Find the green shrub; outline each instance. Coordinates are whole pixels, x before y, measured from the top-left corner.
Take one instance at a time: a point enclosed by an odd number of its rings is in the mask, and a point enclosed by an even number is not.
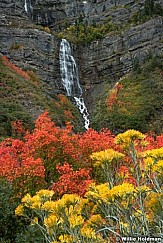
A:
[[[142,8],[137,12],[134,13],[129,21],[129,22],[134,23],[136,24],[145,22],[151,18],[151,17],[156,16],[163,16],[163,10],[162,6],[158,3],[154,3],[156,2],[153,0],[145,0],[143,8]]]
[[[15,209],[17,205],[14,201],[11,200],[13,195],[11,194],[13,193],[11,184],[4,179],[2,178],[0,178],[0,228],[0,242],[6,243],[10,242],[14,242],[18,226],[17,223],[17,219],[14,214]]]
[[[41,235],[36,227],[29,224],[28,220],[24,220],[23,218],[19,218],[15,216],[15,209],[18,205],[20,202],[18,198],[16,197],[16,193],[17,192],[13,191],[12,184],[5,179],[4,178],[0,178],[0,229],[0,243],[34,243],[32,242],[39,243],[44,243],[45,241],[43,240]]]
[[[104,37],[107,33],[112,32],[118,30],[118,26],[112,22],[110,18],[109,18],[102,24],[96,23],[95,19],[94,21],[93,19],[92,24],[88,24],[87,21],[81,20],[76,21],[75,25],[71,25],[63,30],[62,32],[58,33],[58,37],[61,38],[65,38],[73,43],[78,44],[83,44],[90,43],[95,40],[104,38]]]

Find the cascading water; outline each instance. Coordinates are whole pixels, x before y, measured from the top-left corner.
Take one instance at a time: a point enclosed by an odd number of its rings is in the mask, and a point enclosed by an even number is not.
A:
[[[25,0],[24,5],[25,12],[28,13],[28,11],[27,0]]]
[[[26,13],[29,17],[33,17],[33,8],[31,4],[31,0],[24,0],[24,9]]]
[[[59,61],[60,59],[60,67],[62,83],[67,93],[67,96],[69,96],[73,97],[80,112],[81,113],[84,120],[84,126],[87,130],[89,127],[89,121],[88,117],[89,115],[87,109],[85,105],[84,100],[82,97],[82,89],[80,85],[79,79],[77,66],[74,58],[72,54],[71,48],[69,43],[66,39],[62,39],[60,46]]]
[[[62,39],[60,46],[60,51],[59,55],[60,63],[60,67],[61,73],[62,83],[67,92],[68,97],[69,96],[73,96],[78,95],[79,97],[82,93],[82,90],[80,86],[78,75],[78,71],[77,68],[76,63],[73,56],[72,57],[72,53],[70,45],[68,41],[64,39]]]

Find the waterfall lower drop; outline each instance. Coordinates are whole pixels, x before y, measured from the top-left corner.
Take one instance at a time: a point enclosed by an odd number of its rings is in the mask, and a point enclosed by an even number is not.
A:
[[[81,113],[84,120],[84,126],[87,130],[89,127],[89,120],[88,118],[89,114],[85,105],[84,100],[82,97],[82,89],[80,85],[79,79],[77,66],[74,58],[72,54],[71,48],[69,43],[66,39],[62,39],[60,46],[59,61],[60,59],[60,67],[62,83],[67,93],[67,96],[73,97],[80,112]]]
[[[24,5],[25,12],[28,13],[28,11],[27,0],[25,0]]]

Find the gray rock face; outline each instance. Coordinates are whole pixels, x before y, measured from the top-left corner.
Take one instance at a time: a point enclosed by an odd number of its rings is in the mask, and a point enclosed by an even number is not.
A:
[[[64,92],[61,83],[59,67],[59,48],[60,40],[50,33],[47,33],[44,28],[35,24],[52,27],[53,33],[61,28],[66,20],[72,23],[82,14],[91,24],[93,19],[101,23],[111,16],[114,23],[127,23],[129,17],[136,11],[142,7],[143,0],[138,1],[128,0],[87,0],[83,1],[71,0],[19,0],[15,1],[11,0],[1,0],[0,5],[0,53],[7,56],[10,60],[21,68],[33,70],[39,75],[42,80],[48,84],[47,92],[52,96],[59,92]],[[132,68],[135,58],[143,61],[146,56],[150,54],[156,55],[162,53],[163,49],[163,17],[156,17],[143,24],[133,27],[124,28],[115,34],[111,33],[107,35],[104,39],[95,41],[85,46],[73,46],[74,52],[79,69],[81,83],[86,89],[97,83],[100,83],[107,79],[111,76],[116,78],[121,76]]]
[[[141,64],[148,55],[160,55],[163,51],[163,18],[159,17],[149,21],[145,23],[131,28],[120,34],[106,36],[103,40],[97,41],[92,42],[89,46],[83,47],[81,51],[79,50],[79,57],[78,61],[80,64],[80,71],[82,79],[80,80],[84,80],[84,83],[91,84],[98,83],[106,79],[110,76],[115,77],[115,78],[122,75],[131,70],[133,66],[135,59],[138,58]]]
[[[57,73],[59,73],[58,66],[58,58],[55,58],[58,56],[57,49],[57,43],[53,35],[47,33],[43,31],[36,29],[27,29],[11,28],[0,27],[0,34],[1,32],[0,38],[1,54],[6,55],[10,60],[12,62],[24,70],[32,70],[37,73],[40,78],[48,84],[50,93],[55,92],[55,78],[57,77]]]

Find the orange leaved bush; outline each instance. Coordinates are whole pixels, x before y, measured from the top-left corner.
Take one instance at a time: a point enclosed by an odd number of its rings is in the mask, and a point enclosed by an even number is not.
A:
[[[108,98],[107,97],[106,103],[108,107],[109,110],[112,110],[114,103],[115,105],[116,101],[119,106],[122,104],[118,101],[117,100],[117,96],[120,90],[122,89],[123,85],[120,83],[116,83],[114,87],[111,91]]]
[[[132,161],[130,157],[123,149],[120,145],[115,143],[115,137],[109,130],[105,129],[98,132],[90,128],[85,133],[73,133],[73,127],[68,122],[64,128],[57,127],[49,117],[47,112],[45,112],[36,120],[34,129],[31,133],[23,131],[19,123],[15,124],[19,128],[15,131],[21,134],[21,139],[15,139],[9,138],[0,143],[0,176],[6,177],[10,181],[14,182],[21,178],[22,178],[22,184],[19,182],[19,186],[23,184],[26,188],[26,190],[33,184],[29,182],[29,178],[31,178],[31,182],[35,180],[34,189],[38,190],[38,187],[47,183],[48,188],[49,187],[53,186],[59,196],[65,193],[78,193],[79,195],[83,195],[87,186],[93,178],[99,180],[99,175],[100,171],[94,171],[93,162],[90,155],[95,152],[103,151],[109,148],[121,152],[125,154],[125,158],[118,163],[113,165],[114,167],[113,171],[117,171],[117,175],[119,174],[121,181],[126,181],[135,184],[132,174]],[[143,142],[141,146],[139,140],[135,140],[135,145],[138,152],[161,147],[163,144],[163,136],[154,136],[150,134],[148,135],[143,135]],[[92,168],[91,174],[90,176],[90,171]]]
[[[10,68],[15,71],[18,75],[22,76],[27,79],[30,80],[30,76],[24,71],[15,65],[11,62],[9,60],[6,56],[2,56],[1,58],[3,62],[4,65]]]
[[[53,183],[52,188],[56,193],[59,196],[61,196],[66,193],[71,194],[77,194],[81,196],[84,196],[88,187],[92,181],[90,175],[90,170],[82,169],[77,170],[79,171],[74,171],[72,165],[70,165],[67,163],[66,163],[62,166],[59,164],[57,164],[56,168],[57,170],[60,175],[59,179],[57,182]]]

